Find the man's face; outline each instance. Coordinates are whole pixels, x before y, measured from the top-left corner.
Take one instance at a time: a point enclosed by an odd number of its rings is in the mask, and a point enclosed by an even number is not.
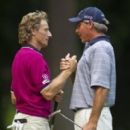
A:
[[[49,32],[49,27],[47,21],[43,20],[41,20],[40,26],[38,30],[36,31],[35,35],[35,39],[37,43],[42,47],[40,48],[46,48],[44,47],[48,46],[48,41],[51,36],[52,38],[52,35],[50,31]]]
[[[76,33],[79,37],[83,43],[88,42],[90,39],[90,25],[88,21],[88,23],[82,22],[78,23],[78,24],[75,30]]]

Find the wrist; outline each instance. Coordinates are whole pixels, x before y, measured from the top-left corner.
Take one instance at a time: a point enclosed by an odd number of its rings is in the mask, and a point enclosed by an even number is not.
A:
[[[61,71],[63,72],[61,72],[64,77],[69,77],[72,73],[73,72],[68,69],[64,70]]]
[[[96,127],[98,122],[98,120],[94,119],[89,119],[88,124],[90,124],[94,127]]]

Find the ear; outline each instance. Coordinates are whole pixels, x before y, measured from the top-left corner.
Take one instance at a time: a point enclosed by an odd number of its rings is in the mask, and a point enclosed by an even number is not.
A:
[[[94,25],[93,21],[90,21],[90,26],[88,27],[92,29],[94,26]]]
[[[35,29],[31,29],[32,34],[33,36],[36,35],[36,30]]]

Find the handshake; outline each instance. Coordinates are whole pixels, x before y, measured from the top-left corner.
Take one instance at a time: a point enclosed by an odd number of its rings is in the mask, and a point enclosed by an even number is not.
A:
[[[51,81],[50,84],[49,84],[41,90],[41,93],[46,100],[51,100],[55,99],[57,101],[59,100],[59,96],[60,96],[64,93],[61,90],[63,89],[64,85],[67,80],[76,69],[77,63],[77,57],[74,55],[70,57],[70,54],[67,54],[64,59],[63,57],[60,62],[60,70],[61,70],[60,74]]]
[[[70,56],[69,52],[65,57],[66,58],[62,58],[60,62],[60,70],[63,71],[67,71],[71,73],[72,73],[76,70],[77,64],[77,57],[78,56],[74,55],[70,57]]]

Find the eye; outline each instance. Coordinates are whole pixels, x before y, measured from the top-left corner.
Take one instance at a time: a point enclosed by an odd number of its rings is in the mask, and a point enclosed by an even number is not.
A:
[[[50,30],[47,28],[44,29],[46,33],[47,32]]]
[[[80,28],[81,24],[80,22],[78,25],[77,23],[77,28]]]

